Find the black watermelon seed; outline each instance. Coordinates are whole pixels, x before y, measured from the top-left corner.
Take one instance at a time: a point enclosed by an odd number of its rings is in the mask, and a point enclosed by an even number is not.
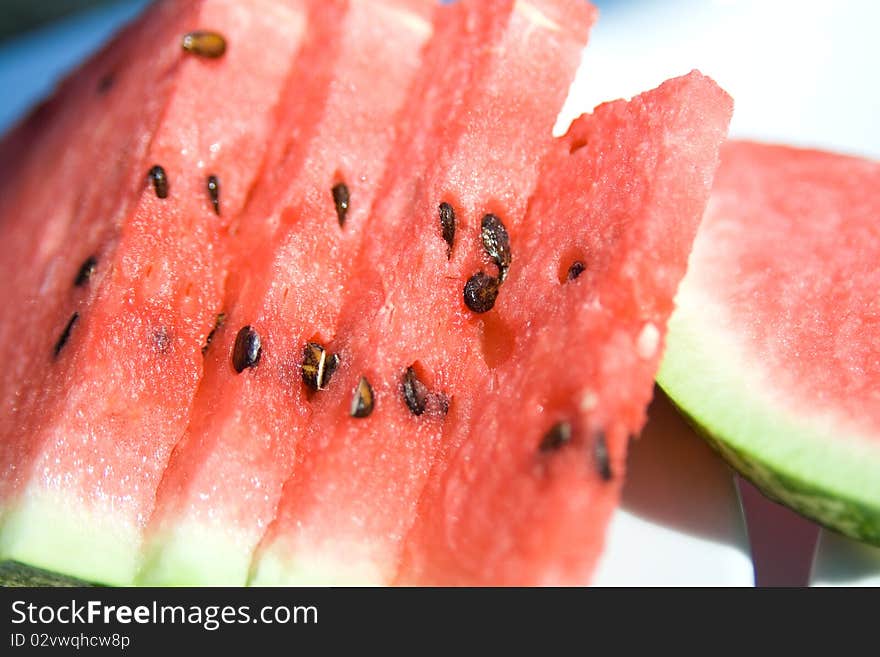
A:
[[[504,225],[495,214],[486,214],[481,221],[481,236],[484,249],[487,254],[499,268],[499,282],[504,282],[512,260],[508,234]]]
[[[168,192],[168,181],[166,173],[163,167],[159,165],[155,165],[150,170],[148,174],[149,178],[152,180],[156,195],[158,198],[163,199],[167,198]]]
[[[220,191],[219,181],[216,175],[210,175],[207,179],[207,187],[209,195],[215,214],[220,215],[219,195]]]
[[[211,330],[207,336],[204,344],[201,351],[204,356],[208,349],[217,332],[225,321],[226,317],[226,313],[221,313],[216,316],[214,327]]]
[[[585,271],[586,267],[583,262],[579,261],[574,261],[571,265],[568,270],[567,276],[567,280],[571,281],[576,279]]]
[[[115,75],[112,73],[107,73],[101,77],[98,81],[97,87],[97,91],[99,95],[104,95],[112,88],[115,83]]]
[[[226,52],[226,40],[221,34],[210,31],[199,30],[185,34],[182,39],[181,45],[184,50],[195,55],[208,58],[219,58]]]
[[[571,436],[572,432],[570,423],[566,422],[559,422],[552,427],[544,436],[539,446],[539,450],[545,453],[559,450],[571,441]]]
[[[349,189],[345,183],[341,182],[335,185],[334,185],[331,191],[335,206],[340,227],[344,225],[350,201]]]
[[[89,256],[83,263],[80,268],[74,281],[74,285],[77,287],[82,287],[86,285],[95,271],[97,266],[97,258],[94,256]]]
[[[54,357],[57,358],[61,351],[68,341],[73,327],[77,321],[79,316],[78,312],[74,312],[63,330],[54,347],[53,352]]]
[[[450,258],[453,247],[456,227],[455,224],[455,211],[449,203],[443,202],[439,205],[439,216],[442,232],[442,237],[448,246],[447,253],[447,257]]]
[[[469,278],[464,288],[464,301],[467,307],[474,312],[479,313],[487,312],[493,308],[498,295],[500,284],[500,280],[492,277],[480,271]]]
[[[330,355],[320,343],[308,342],[305,347],[303,354],[303,362],[301,368],[302,379],[307,387],[314,391],[325,389],[340,362],[339,356],[335,354]]]
[[[601,478],[606,482],[611,480],[613,476],[611,468],[605,435],[601,432],[596,435],[594,445],[594,456],[598,472]]]
[[[372,413],[374,406],[374,394],[371,386],[366,378],[361,375],[355,391],[350,409],[350,416],[357,418],[364,418],[368,416]]]
[[[261,340],[258,334],[250,325],[244,327],[238,332],[233,349],[232,358],[233,366],[237,373],[242,373],[246,368],[251,368],[257,365],[261,356]]]
[[[425,411],[428,399],[428,389],[418,378],[414,368],[409,366],[403,376],[402,391],[407,406],[413,415],[418,416],[422,415]]]

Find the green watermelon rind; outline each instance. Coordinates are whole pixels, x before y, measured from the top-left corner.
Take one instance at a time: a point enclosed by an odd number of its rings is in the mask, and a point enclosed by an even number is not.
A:
[[[0,513],[0,563],[17,563],[49,573],[64,573],[63,577],[109,585],[131,585],[137,570],[139,537],[134,528],[115,522],[116,518],[112,513],[100,513],[77,504],[75,500],[66,500],[46,494],[34,495],[10,503]]]
[[[736,337],[724,334],[721,324],[712,321],[713,307],[700,292],[699,283],[691,274],[683,281],[676,299],[677,307],[669,322],[665,351],[657,382],[692,425],[731,466],[773,500],[828,528],[861,541],[880,545],[880,479],[875,475],[880,469],[880,453],[870,449],[868,440],[857,435],[833,435],[809,413],[796,414],[775,403],[780,391],[767,392],[766,384],[760,382],[761,363],[750,360],[737,345]]]
[[[38,568],[16,561],[9,560],[0,562],[0,587],[24,587],[28,588],[39,587],[85,587],[96,586],[92,583]]]

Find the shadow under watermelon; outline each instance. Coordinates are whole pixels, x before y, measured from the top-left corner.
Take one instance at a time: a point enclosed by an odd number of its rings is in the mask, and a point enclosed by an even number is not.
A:
[[[728,467],[685,422],[660,390],[655,388],[655,397],[649,409],[649,420],[640,438],[631,443],[621,507],[616,512],[609,529],[607,546],[597,570],[593,584],[619,586],[753,586],[754,578],[747,533],[733,475]]]
[[[624,509],[667,526],[714,541],[737,542],[744,536],[744,526],[732,473],[723,461],[690,427],[659,388],[655,387],[654,398],[648,410],[649,420],[640,437],[630,443],[622,505]]]

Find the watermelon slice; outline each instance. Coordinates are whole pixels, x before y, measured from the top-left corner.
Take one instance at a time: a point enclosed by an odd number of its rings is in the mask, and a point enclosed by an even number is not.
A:
[[[161,2],[66,86],[60,97],[6,141],[0,159],[4,197],[0,233],[16,249],[0,266],[16,287],[12,304],[0,310],[0,346],[9,365],[0,376],[0,558],[106,583],[317,583],[486,584],[580,583],[588,580],[621,485],[627,437],[641,429],[674,293],[704,204],[731,109],[728,96],[696,72],[628,102],[611,102],[575,123],[564,140],[550,134],[596,12],[581,0],[465,0],[442,7],[418,0],[261,0],[257,2]],[[158,90],[147,104],[139,100],[145,82]]]
[[[0,555],[51,570],[108,583],[131,583],[137,568],[142,530],[152,509],[156,488],[171,450],[186,426],[193,395],[202,371],[201,347],[221,305],[224,274],[223,246],[207,187],[209,174],[223,180],[223,210],[233,214],[243,205],[267,144],[275,104],[303,31],[299,2],[259,2],[257,8],[226,0],[160,3],[74,78],[45,111],[23,126],[32,147],[14,175],[4,177],[4,207],[0,233],[12,250],[2,261],[3,275],[14,290],[0,317],[3,355],[11,361],[0,382],[3,410],[0,422],[0,497],[2,508]],[[221,59],[182,50],[183,35],[207,26],[224,34],[230,45]],[[217,97],[235,87],[235,97]]]
[[[419,79],[402,114],[400,132],[376,204],[366,222],[364,245],[352,271],[335,334],[327,335],[329,349],[342,358],[331,385],[312,400],[313,417],[292,478],[286,486],[276,521],[264,541],[254,567],[253,582],[388,584],[394,577],[403,540],[440,439],[448,403],[488,373],[471,346],[480,342],[481,324],[462,303],[462,285],[479,264],[476,245],[481,215],[494,208],[512,224],[520,220],[537,178],[539,161],[533,155],[546,149],[552,138],[552,126],[573,77],[595,12],[588,4],[554,0],[526,2],[462,2],[437,9],[435,35],[424,57],[423,68],[444,73]],[[405,404],[400,390],[408,368],[413,368],[413,386],[427,386],[425,405],[418,414]],[[368,418],[351,419],[352,397],[365,377],[375,408]],[[455,213],[455,235],[450,244],[441,237],[439,204],[448,203]]]
[[[880,437],[880,402],[873,377],[880,376],[880,343],[876,337],[880,310],[874,291],[880,278],[875,266],[880,248],[880,201],[876,192],[880,184],[880,163],[829,153],[742,142],[725,146],[716,185],[692,254],[688,274],[680,290],[659,382],[726,458],[767,495],[844,534],[880,545],[880,458],[875,447]]]
[[[298,366],[305,345],[317,336],[331,335],[340,303],[341,292],[362,232],[359,227],[375,195],[393,135],[392,124],[418,67],[420,47],[432,31],[428,20],[433,3],[422,0],[358,0],[348,3],[315,0],[309,4],[308,42],[298,57],[282,106],[287,113],[276,130],[290,141],[276,144],[263,180],[254,188],[248,208],[236,219],[237,245],[223,308],[225,319],[206,352],[205,374],[195,398],[192,419],[165,472],[150,525],[146,559],[138,580],[149,584],[245,584],[253,550],[274,515],[282,485],[291,472],[299,436],[310,423],[312,412]],[[240,327],[251,325],[261,338],[260,367],[237,373],[230,358]],[[344,180],[352,201],[343,226],[339,225],[331,189]]]
[[[578,120],[544,160],[540,181],[520,229],[511,231],[512,250],[523,255],[502,287],[494,315],[485,321],[483,349],[492,349],[493,370],[459,410],[444,438],[446,453],[434,468],[419,506],[418,521],[409,533],[398,582],[410,584],[567,584],[588,581],[602,547],[602,531],[619,499],[628,436],[641,432],[661,352],[665,325],[710,188],[720,142],[724,139],[732,111],[731,99],[710,80],[694,72],[633,99],[606,104]]]
[[[0,553],[3,559],[18,560],[52,569],[110,581],[125,580],[136,553],[136,508],[118,512],[101,504],[122,488],[121,478],[140,432],[135,430],[118,457],[90,459],[84,452],[91,438],[90,426],[74,411],[90,406],[89,419],[98,415],[107,443],[125,415],[111,410],[115,400],[103,398],[109,382],[123,373],[114,371],[111,347],[129,336],[88,330],[92,322],[84,311],[121,270],[121,260],[110,266],[124,226],[129,225],[128,240],[151,200],[143,192],[146,173],[152,164],[150,137],[174,91],[175,72],[180,66],[179,43],[166,43],[164,33],[184,34],[193,22],[198,9],[156,5],[145,20],[123,31],[104,52],[95,58],[3,142],[0,160],[0,195],[5,200],[0,235],[9,248],[1,263],[8,301],[0,309],[0,351],[9,364],[0,378]],[[145,415],[140,427],[166,435],[179,417],[149,417],[149,390],[143,390]],[[146,76],[139,53],[145,43],[153,44],[149,94],[142,97]],[[120,391],[140,395],[136,380],[127,375]],[[186,378],[187,366],[175,363],[169,374]],[[91,358],[76,357],[87,341],[91,342]],[[104,294],[103,305],[117,306],[118,292],[111,300]],[[169,398],[178,399],[179,383],[168,390]],[[66,418],[67,430],[56,424],[57,418]],[[129,502],[124,495],[118,495],[118,507]],[[107,194],[107,190],[129,190],[123,194]],[[137,315],[131,332],[138,333]],[[145,371],[158,369],[148,362]]]

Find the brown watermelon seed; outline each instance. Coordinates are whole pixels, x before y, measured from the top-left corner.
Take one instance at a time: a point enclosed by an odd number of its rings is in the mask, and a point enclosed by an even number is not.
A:
[[[568,270],[567,277],[567,281],[572,281],[576,279],[585,271],[586,267],[583,262],[579,261],[574,261],[570,266]]]
[[[451,258],[451,253],[453,248],[455,232],[456,228],[455,223],[455,214],[454,210],[450,204],[446,202],[442,202],[439,207],[439,216],[442,232],[442,237],[448,246],[447,253],[447,259]]]
[[[222,35],[216,32],[202,30],[198,30],[184,34],[181,44],[184,50],[195,55],[208,58],[219,58],[226,52],[226,40]]]
[[[113,86],[115,82],[115,76],[111,71],[102,76],[98,81],[97,87],[97,91],[99,95],[103,95],[107,93]]]
[[[338,368],[340,361],[338,354],[333,354],[327,357],[324,369],[322,382],[321,383],[322,389],[326,389],[332,376]]]
[[[562,421],[555,424],[544,436],[539,446],[540,451],[546,453],[556,451],[568,444],[571,440],[572,429],[570,423]]]
[[[86,285],[95,271],[97,266],[97,259],[93,254],[85,260],[81,266],[74,281],[74,285],[77,287],[82,287]]]
[[[480,271],[469,278],[464,288],[464,301],[467,307],[474,312],[479,313],[483,313],[487,312],[493,308],[499,292],[501,281],[486,274]]]
[[[310,342],[304,347],[303,362],[301,368],[302,378],[306,386],[315,391],[325,389],[340,362],[339,356],[335,354],[329,355],[323,346],[317,343]]]
[[[326,388],[333,374],[337,369],[340,363],[340,358],[337,354],[333,354],[326,359],[322,382],[321,381],[322,389]]]
[[[484,249],[487,254],[499,268],[499,284],[505,281],[512,259],[508,234],[504,225],[495,214],[486,214],[481,221],[481,236]]]
[[[163,167],[159,165],[155,165],[150,170],[148,176],[152,180],[156,196],[161,199],[167,198],[168,192],[168,181],[166,173]]]
[[[331,191],[335,206],[340,227],[344,225],[349,206],[350,198],[349,190],[346,184],[341,182],[335,185],[334,185]]]
[[[209,333],[206,338],[205,343],[201,349],[203,356],[207,351],[217,332],[225,321],[226,317],[226,313],[219,313],[216,317],[214,326]]]
[[[406,369],[403,377],[402,390],[405,402],[407,406],[413,415],[418,416],[422,415],[425,411],[428,399],[428,389],[418,378],[414,368],[411,366]]]
[[[73,327],[77,321],[79,316],[79,312],[74,312],[54,346],[53,353],[54,357],[57,358],[61,351],[68,341]]]
[[[361,376],[355,390],[350,409],[350,416],[357,418],[364,418],[368,416],[372,413],[374,406],[374,394],[371,386],[365,376]]]
[[[237,335],[233,349],[232,356],[232,364],[237,373],[242,373],[245,369],[255,367],[259,362],[261,355],[261,340],[257,332],[250,325],[242,327]]]
[[[605,434],[600,432],[595,436],[594,449],[594,455],[597,468],[599,474],[604,481],[610,481],[613,476],[610,463]]]
[[[219,180],[216,175],[210,175],[207,179],[207,188],[212,205],[216,215],[220,215],[219,195],[220,191]]]

